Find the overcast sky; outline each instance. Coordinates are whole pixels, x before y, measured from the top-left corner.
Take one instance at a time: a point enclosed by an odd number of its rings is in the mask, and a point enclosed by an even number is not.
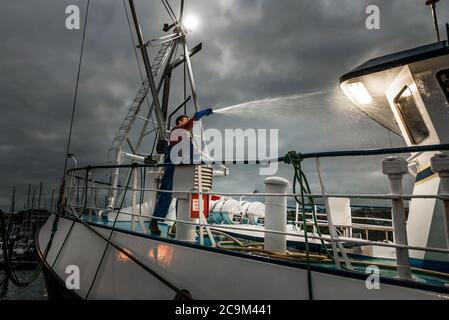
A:
[[[279,128],[280,153],[293,149],[301,152],[343,149],[384,147],[402,145],[402,138],[392,135],[390,140],[387,131],[357,111],[338,91],[338,78],[367,59],[433,42],[434,34],[430,12],[422,0],[312,0],[186,0],[186,14],[195,14],[200,20],[200,25],[190,37],[191,48],[202,40],[204,48],[192,60],[201,105],[217,108],[238,104],[245,104],[224,116],[215,115],[205,121],[206,127],[227,128]],[[37,189],[40,181],[44,182],[45,194],[58,187],[64,164],[66,143],[74,93],[82,31],[65,29],[66,7],[72,4],[79,5],[83,18],[87,1],[65,0],[13,0],[0,3],[0,108],[0,208],[6,209],[14,185],[18,190],[18,207],[22,209],[29,183]],[[122,0],[91,0],[71,152],[75,154],[80,165],[104,163],[107,159],[107,152],[115,133],[140,85],[140,77],[132,45]],[[323,161],[330,192],[380,192],[386,190],[386,179],[379,173],[381,158]],[[146,40],[163,35],[162,24],[170,21],[159,1],[135,0]],[[258,176],[257,168],[231,168],[232,177],[215,181],[217,189],[249,191],[263,188],[263,177]],[[380,7],[380,30],[366,30],[365,25],[365,9],[370,3]],[[449,0],[438,3],[440,26],[449,20]],[[290,178],[292,171],[283,165],[278,175]],[[312,181],[316,181],[312,163],[307,165]],[[176,107],[180,100],[173,98],[170,107]]]

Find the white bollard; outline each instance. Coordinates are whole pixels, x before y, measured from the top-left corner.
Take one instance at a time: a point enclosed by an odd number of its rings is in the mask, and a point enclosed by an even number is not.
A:
[[[404,174],[408,173],[408,163],[404,159],[397,157],[390,157],[382,161],[382,169],[384,174],[388,175],[390,182],[391,194],[399,196],[403,194],[402,183]],[[406,221],[404,203],[403,199],[392,199],[392,218],[393,222],[395,243],[401,245],[408,245],[406,227]],[[397,269],[398,277],[401,279],[412,279],[411,269],[410,266],[408,249],[402,248],[396,248]]]
[[[198,219],[191,219],[191,209],[190,204],[191,195],[185,191],[195,191],[195,181],[196,179],[195,166],[177,166],[174,173],[173,180],[173,197],[177,199],[177,220],[181,220],[176,222],[176,239],[182,241],[195,242],[196,234],[196,224],[187,224],[180,221],[185,221],[194,223],[198,223]]]
[[[265,205],[265,229],[282,232],[286,232],[287,218],[287,196],[266,196]],[[284,234],[265,233],[264,242],[264,250],[274,251],[282,254],[286,254],[286,235]],[[272,177],[265,179],[266,191],[268,193],[286,194],[289,183],[286,179],[278,177]]]
[[[176,240],[192,242],[195,242],[196,234],[196,225],[183,223],[178,221],[176,224]],[[187,193],[185,197],[177,197],[177,220],[193,222],[197,222],[197,219],[191,219],[190,214],[190,197]]]
[[[444,220],[446,236],[447,246],[449,249],[449,156],[445,154],[437,154],[431,158],[431,165],[432,171],[438,173],[440,180],[440,189],[439,194],[444,197],[443,201],[444,205]]]

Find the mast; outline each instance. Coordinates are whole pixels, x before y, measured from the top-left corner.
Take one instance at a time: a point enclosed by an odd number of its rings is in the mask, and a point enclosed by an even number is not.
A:
[[[43,182],[40,182],[39,192],[38,201],[38,209],[40,209],[41,204],[41,200],[42,192]]]
[[[27,212],[30,208],[30,202],[31,188],[31,184],[29,184],[28,189],[27,197],[26,210]]]
[[[137,14],[135,9],[134,0],[129,0],[129,3],[138,40],[138,47],[141,51],[146,73],[148,78],[150,89],[153,97],[154,105],[154,109],[159,128],[159,137],[163,139],[167,139],[167,133],[165,129],[166,127],[165,120],[158,97],[158,93],[152,73],[152,69],[147,50],[147,48],[144,42],[142,32],[138,21]]]
[[[15,196],[16,190],[14,185],[13,189],[11,201],[10,206],[10,212],[11,214],[14,213],[15,209]]]
[[[190,54],[188,48],[187,43],[185,39],[185,34],[183,39],[184,51],[184,57],[186,64],[188,74],[190,82],[193,101],[194,103],[195,111],[199,111],[200,107],[199,106],[197,93],[196,86],[193,74],[191,62],[190,58]]]

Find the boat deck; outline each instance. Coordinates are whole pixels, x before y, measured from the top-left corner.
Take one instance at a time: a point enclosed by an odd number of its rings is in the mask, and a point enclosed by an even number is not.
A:
[[[169,233],[169,226],[165,223],[159,223],[159,227],[161,231],[161,236],[150,235],[149,230],[149,222],[142,222],[147,230],[142,230],[141,223],[137,222],[132,223],[130,222],[117,221],[114,227],[114,222],[108,221],[107,217],[101,217],[95,214],[91,215],[85,214],[82,217],[84,221],[94,226],[107,227],[145,237],[165,239],[175,241],[174,236]],[[393,259],[386,259],[348,254],[353,268],[352,272],[368,276],[373,273],[366,268],[376,266],[380,273],[381,278],[397,279],[396,266],[396,261]],[[293,254],[292,256],[270,255],[262,252],[264,250],[249,250],[242,247],[242,250],[238,250],[235,245],[229,244],[225,235],[214,235],[214,239],[220,249],[225,250],[229,250],[250,256],[259,256],[275,260],[286,261],[290,263],[303,265],[307,263],[304,252],[289,246],[288,251]],[[442,272],[414,267],[412,262],[413,279],[417,283],[449,288],[449,274]],[[310,252],[310,265],[335,270],[337,268],[334,262],[330,259],[318,252]],[[199,236],[197,236],[196,241],[193,245],[208,247],[212,247],[212,244],[206,232],[204,235],[204,245],[200,244]],[[247,244],[251,243],[247,239],[238,237],[234,232],[231,238],[236,239],[242,243]],[[346,269],[343,260],[342,261],[342,268]]]

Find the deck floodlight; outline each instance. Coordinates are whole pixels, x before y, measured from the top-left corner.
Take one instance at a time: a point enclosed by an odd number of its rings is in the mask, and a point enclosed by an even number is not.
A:
[[[350,97],[360,104],[365,105],[369,104],[372,102],[372,98],[366,88],[362,82],[353,82],[355,83],[350,83],[346,85],[347,90],[344,90],[347,95],[350,95]]]

